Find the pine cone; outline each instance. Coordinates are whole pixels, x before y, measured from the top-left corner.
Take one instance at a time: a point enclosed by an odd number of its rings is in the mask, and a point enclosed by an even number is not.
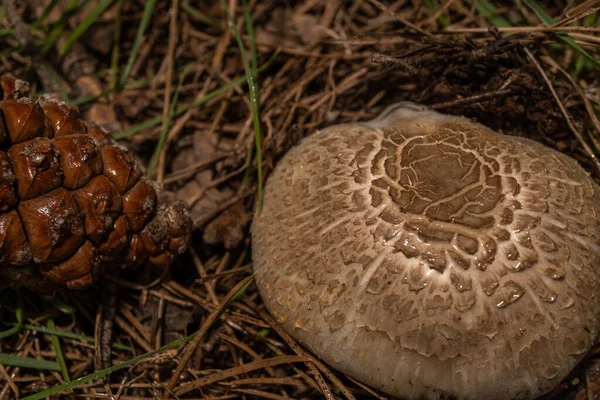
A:
[[[77,108],[48,96],[37,99],[28,97],[29,83],[3,75],[0,82],[3,97],[0,103],[1,122],[0,127],[0,288],[23,286],[42,291],[53,291],[65,285],[69,288],[83,288],[104,272],[117,267],[133,267],[145,264],[166,268],[175,256],[184,252],[192,225],[188,210],[183,203],[144,176],[132,153],[115,142],[106,131],[81,118]]]

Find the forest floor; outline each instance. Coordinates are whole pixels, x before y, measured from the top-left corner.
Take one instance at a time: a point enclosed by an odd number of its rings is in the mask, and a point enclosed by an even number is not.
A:
[[[170,271],[124,271],[118,276],[106,276],[86,291],[61,291],[50,301],[18,288],[0,294],[0,399],[19,398],[54,388],[55,396],[119,399],[182,398],[383,398],[387,397],[321,364],[304,363],[306,354],[266,313],[255,285],[248,279],[252,275],[250,228],[262,184],[283,154],[300,139],[329,124],[370,119],[391,103],[409,99],[445,113],[467,116],[505,134],[532,138],[575,158],[600,182],[597,156],[600,152],[600,85],[598,72],[600,56],[600,1],[368,0],[243,1],[139,0],[4,0],[0,9],[0,73],[31,81],[34,93],[56,92],[81,108],[83,116],[114,131],[114,137],[137,154],[150,175],[190,204],[195,227],[188,252],[174,262]],[[543,399],[592,399],[600,395],[600,347],[596,345],[570,376]],[[256,82],[257,100],[252,102],[243,59]],[[225,7],[231,11],[236,25],[230,24]],[[259,137],[260,158],[258,163],[255,137]]]

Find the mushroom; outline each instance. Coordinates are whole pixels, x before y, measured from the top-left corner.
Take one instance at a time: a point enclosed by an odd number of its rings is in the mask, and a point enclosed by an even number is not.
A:
[[[593,344],[600,329],[599,252],[600,188],[572,158],[528,139],[502,135],[468,119],[441,114],[412,103],[401,103],[390,107],[372,121],[332,126],[307,137],[283,156],[265,186],[263,209],[252,225],[253,258],[258,288],[268,310],[292,336],[335,369],[391,395],[406,399],[531,399],[549,391],[568,375]]]

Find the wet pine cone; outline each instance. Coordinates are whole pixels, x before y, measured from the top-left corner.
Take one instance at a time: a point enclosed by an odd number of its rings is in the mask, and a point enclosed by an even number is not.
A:
[[[106,131],[82,119],[76,107],[48,96],[37,99],[27,97],[30,84],[4,75],[0,80],[2,96],[0,103],[0,261],[0,288],[23,286],[42,291],[54,290],[61,287],[80,288],[87,286],[103,272],[121,267],[133,267],[144,264],[166,268],[175,256],[185,251],[192,223],[186,206],[144,176],[132,153],[115,142]]]

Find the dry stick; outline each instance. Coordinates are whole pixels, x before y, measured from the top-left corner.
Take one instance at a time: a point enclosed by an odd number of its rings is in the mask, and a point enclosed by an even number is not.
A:
[[[311,362],[306,364],[313,374],[322,391],[324,396],[328,399],[333,399],[333,395],[319,372],[319,370],[345,395],[348,400],[357,400],[354,396],[342,382],[333,374],[329,370],[324,364],[312,357]],[[278,323],[264,310],[259,310],[259,316],[265,320],[271,327],[288,345],[295,353],[301,356],[308,356],[308,353],[303,350],[291,337],[288,333],[284,331]],[[326,388],[326,392],[322,390]]]
[[[194,248],[190,248],[189,250],[192,256],[195,265],[198,272],[201,277],[206,275],[206,271],[200,258]],[[204,282],[203,284],[207,292],[208,296],[214,305],[216,305],[219,303],[217,295],[215,289],[212,285],[208,285]],[[224,259],[227,257],[223,257],[223,261]]]
[[[256,352],[250,348],[251,347],[244,343],[242,343],[235,338],[219,333],[216,335],[222,340],[226,341],[234,346],[235,346],[250,355],[253,359],[258,360],[262,360],[265,359]],[[275,377],[276,373],[274,369],[270,367],[266,367],[265,370],[271,377]],[[231,383],[239,385],[240,379]],[[287,395],[285,389],[281,388],[283,394]],[[265,379],[270,379],[268,378],[258,378],[258,380]],[[279,379],[277,378],[269,378],[272,379]]]
[[[126,281],[116,276],[112,275],[107,275],[106,278],[111,281],[118,286],[124,287],[130,289],[138,290],[143,291],[150,289],[156,286],[162,282],[168,273],[170,269],[164,269],[159,277],[147,284],[139,284],[132,282]]]
[[[510,33],[534,33],[557,32],[581,32],[596,33],[600,32],[600,28],[592,27],[571,26],[567,27],[553,26],[549,27],[545,26],[525,26],[521,27],[497,27],[499,32]],[[489,33],[489,28],[446,28],[446,29],[436,32],[441,34],[468,33]]]
[[[342,80],[338,86],[333,90],[325,94],[316,101],[307,111],[310,114],[315,112],[319,107],[333,96],[340,94],[360,83],[359,78],[368,73],[369,72],[368,68],[362,68]]]
[[[584,368],[585,386],[586,396],[587,400],[592,400],[597,399],[597,390],[598,389],[594,390],[595,383],[597,379],[596,374],[598,373],[594,369],[596,368]],[[593,374],[593,377],[589,376]]]
[[[600,136],[600,122],[590,101],[585,94],[582,88],[576,82],[568,72],[561,67],[553,60],[549,57],[544,56],[542,59],[545,62],[556,68],[567,78],[578,93],[585,105],[587,111],[595,128]],[[600,145],[594,137],[590,135],[590,138],[596,148],[596,151],[600,151]]]
[[[26,53],[30,54],[33,61],[32,65],[40,80],[45,91],[50,92],[60,92],[60,88],[53,78],[53,73],[47,64],[40,52],[35,48],[34,39],[31,34],[28,26],[23,20],[16,8],[14,0],[2,0],[2,4],[3,6],[9,21],[14,26],[16,35],[18,40],[23,47]]]
[[[151,335],[143,324],[132,314],[131,309],[132,307],[127,303],[123,303],[119,310],[121,314],[139,333],[149,344],[151,340]]]
[[[168,301],[181,307],[185,307],[189,308],[193,307],[194,304],[192,302],[188,301],[175,297],[169,295],[164,293],[161,291],[153,290],[149,290],[148,294],[155,297],[159,299],[162,299]]]
[[[162,346],[162,340],[164,328],[164,324],[165,302],[166,300],[164,296],[161,296],[159,299],[158,309],[156,313],[157,317],[157,325],[156,334],[153,336],[154,340],[152,344],[156,350]]]
[[[350,377],[346,377],[359,387],[366,391],[367,392],[372,396],[380,400],[387,400],[387,398],[379,394],[373,390],[373,389],[366,385]]]
[[[104,393],[87,393],[83,394],[75,394],[71,396],[74,398],[85,398],[111,400],[115,399],[122,400],[154,400],[155,398],[148,397],[130,396],[125,395],[117,397],[111,397]]]
[[[438,103],[431,105],[430,108],[437,110],[457,106],[462,106],[470,104],[477,103],[484,101],[493,99],[502,96],[513,94],[513,90],[509,89],[505,89],[482,93],[475,95],[459,99]]]
[[[559,20],[559,21],[552,25],[552,27],[556,27],[568,24],[580,19],[587,17],[587,16],[596,13],[599,9],[600,11],[600,7],[590,7],[590,8],[586,10],[582,10],[581,12],[577,13],[570,17],[563,19]]]
[[[574,6],[575,1],[571,1],[571,3],[569,7],[565,10],[563,14],[566,15],[570,14],[572,15],[576,15],[583,11],[584,10],[588,9],[596,5],[599,1],[600,0],[585,0],[580,3],[575,5]]]
[[[287,385],[292,386],[306,386],[305,382],[299,379],[286,377],[282,378],[273,378],[263,377],[261,378],[245,378],[239,379],[234,382],[222,382],[221,385],[232,386],[237,386],[257,384]]]
[[[245,162],[241,167],[234,171],[226,175],[219,178],[213,180],[200,188],[194,196],[186,200],[187,204],[190,209],[194,207],[198,201],[200,201],[208,190],[213,188],[242,173],[246,171],[249,166],[251,159],[249,154]]]
[[[590,158],[591,158],[600,173],[600,163],[597,157],[593,151],[590,147],[586,142],[581,134],[574,125],[564,106],[560,100],[550,80],[542,67],[537,60],[529,50],[525,46],[523,48],[527,55],[535,65],[545,81],[559,107],[569,127],[576,137]]]
[[[132,383],[135,382],[143,377],[148,374],[147,370],[143,372],[139,375],[129,380],[127,380],[132,371],[133,368],[130,368],[123,378],[121,382],[116,386],[117,388],[117,392],[114,397],[119,400],[123,399],[123,391],[127,389],[128,388],[130,388]],[[111,387],[114,385],[108,385]]]
[[[586,43],[590,45],[596,45],[600,44],[600,38],[596,37],[596,36],[579,33],[571,33],[571,37],[575,39],[580,39],[575,41],[581,45],[585,45]]]
[[[167,56],[167,69],[166,74],[167,78],[164,90],[163,116],[163,120],[161,132],[165,132],[168,127],[170,106],[172,87],[172,82],[174,70],[174,55],[177,38],[178,30],[177,24],[179,4],[179,0],[172,0],[171,7],[171,13]],[[160,151],[157,169],[157,181],[162,183],[164,176],[165,159],[166,152],[163,145],[163,149]]]
[[[393,17],[402,24],[431,39],[435,39],[434,35],[418,27],[410,22],[399,16],[395,13],[390,11],[389,8],[377,0],[367,0],[382,11]]]
[[[18,356],[27,356],[28,353],[32,346],[30,340],[30,336],[31,331],[27,330],[25,334],[22,335],[19,341],[15,347]],[[0,391],[0,400],[4,400],[8,395],[10,388],[10,384],[8,381]],[[10,377],[12,381],[21,371],[20,367],[14,367],[10,372]],[[41,359],[39,353],[35,355],[37,359]],[[56,378],[60,380],[60,377]]]
[[[301,377],[303,381],[305,386],[308,386],[318,391],[321,390],[322,391],[321,387],[319,386],[321,383],[327,387],[322,377],[320,377],[319,384],[305,372],[301,369],[291,363],[290,368],[295,371],[297,375]],[[266,346],[274,353],[278,355],[285,355],[282,350],[278,346],[280,345],[274,343],[274,340],[269,340],[265,337],[266,342]],[[314,369],[318,374],[318,371],[315,367]],[[259,333],[255,332],[255,337]],[[333,396],[335,400],[337,400],[337,397]]]
[[[370,61],[376,64],[382,64],[386,66],[390,66],[401,67],[403,68],[413,75],[418,75],[418,70],[407,62],[399,58],[385,55],[378,53],[374,53]]]
[[[116,285],[112,282],[107,282],[105,289],[102,293],[101,300],[101,305],[98,311],[96,322],[95,339],[97,340],[95,349],[96,353],[95,362],[95,366],[97,370],[103,369],[110,365],[111,355],[111,346],[113,334],[113,325],[116,308]]]
[[[189,108],[184,115],[177,119],[175,123],[168,132],[161,149],[159,154],[158,167],[156,172],[158,180],[162,183],[164,183],[164,173],[166,160],[166,156],[167,150],[170,146],[174,138],[178,136],[181,131],[191,118],[195,110]]]
[[[244,199],[254,194],[255,191],[249,190],[246,192],[241,194],[234,197],[212,210],[207,212],[199,217],[193,221],[194,231],[200,228],[206,223],[213,219],[221,213],[239,201]]]
[[[15,394],[15,398],[17,398],[21,397],[20,394],[19,390],[13,379],[11,378],[6,370],[2,364],[0,364],[0,374],[7,383],[7,384],[14,393]]]
[[[236,393],[243,395],[247,395],[274,400],[288,400],[291,398],[288,396],[278,395],[268,392],[262,390],[254,389],[247,389],[240,388],[236,389],[231,389]]]
[[[435,10],[434,14],[429,17],[425,20],[418,23],[419,28],[420,27],[432,23],[440,17],[456,0],[448,0],[447,2],[440,7],[439,7]]]
[[[242,288],[254,278],[254,275],[250,275],[234,286],[221,301],[216,309],[208,317],[203,325],[186,347],[179,363],[175,371],[172,375],[169,381],[166,389],[163,393],[162,399],[167,400],[177,383],[183,371],[186,367],[192,356],[206,335],[211,326],[214,324],[221,315],[223,310],[231,300],[238,292]]]
[[[150,343],[133,329],[131,325],[127,323],[127,321],[120,317],[116,315],[115,320],[116,324],[126,333],[132,338],[134,342],[138,344],[144,351],[149,352],[154,350]]]
[[[187,288],[174,281],[170,281],[162,285],[165,289],[175,293],[181,296],[187,297],[191,302],[196,304],[203,308],[207,311],[214,311],[214,306],[205,299],[195,294],[194,292]]]
[[[179,396],[193,390],[201,388],[224,379],[259,369],[264,369],[268,367],[284,364],[304,362],[309,362],[313,361],[311,358],[297,355],[290,355],[286,356],[278,356],[267,359],[252,362],[215,373],[185,384],[179,387],[174,393],[177,396]]]
[[[232,275],[241,273],[250,272],[248,271],[252,269],[250,264],[247,265],[239,268],[231,269],[221,273],[211,274],[196,279],[196,282],[202,282],[206,281],[220,278],[224,276]]]

